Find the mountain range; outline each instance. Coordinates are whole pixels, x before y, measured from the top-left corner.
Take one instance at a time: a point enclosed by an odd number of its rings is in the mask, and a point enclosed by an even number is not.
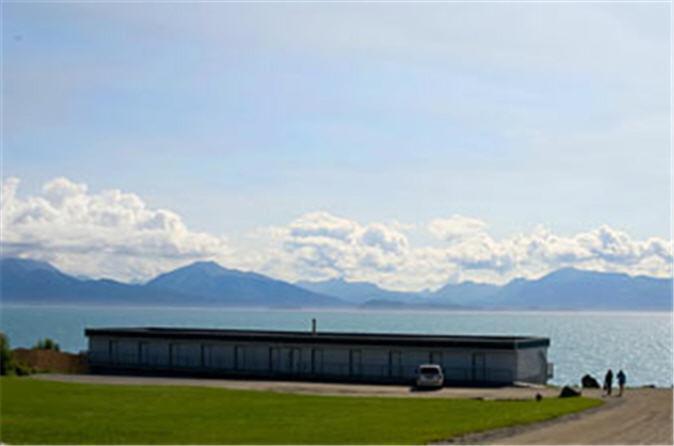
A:
[[[0,298],[6,303],[131,305],[190,306],[237,306],[246,307],[269,306],[273,307],[330,306],[344,306],[340,299],[315,293],[282,281],[276,280],[259,274],[227,269],[213,262],[197,262],[161,275],[143,284],[129,284],[107,279],[94,280],[77,278],[63,273],[48,263],[28,259],[4,258],[0,260]]]
[[[536,280],[516,279],[502,286],[469,282],[446,285],[435,291],[407,292],[387,290],[369,282],[350,282],[339,279],[316,282],[300,282],[293,284],[255,273],[225,268],[213,262],[196,262],[160,275],[143,284],[129,284],[107,279],[96,280],[76,277],[63,273],[48,263],[29,259],[1,258],[0,263],[0,297],[3,303],[132,305],[163,306],[219,306],[295,308],[312,307],[411,308],[484,309],[601,310],[672,310],[672,280],[668,279],[589,271],[567,268],[555,271]]]
[[[368,282],[349,282],[339,278],[319,282],[301,281],[295,283],[296,285],[308,290],[318,293],[337,297],[349,303],[356,304],[363,304],[369,301],[385,301],[409,303],[417,303],[423,300],[424,294],[420,293],[395,291],[383,289],[376,285]]]
[[[447,284],[434,292],[404,293],[385,290],[368,283],[352,283],[341,280],[331,280],[320,282],[298,282],[298,284],[318,293],[337,296],[352,303],[381,308],[388,307],[400,309],[409,306],[468,308],[479,309],[604,310],[672,310],[672,280],[641,276],[634,277],[625,274],[588,271],[571,268],[563,268],[535,280],[518,278],[502,286],[467,281],[456,284]]]

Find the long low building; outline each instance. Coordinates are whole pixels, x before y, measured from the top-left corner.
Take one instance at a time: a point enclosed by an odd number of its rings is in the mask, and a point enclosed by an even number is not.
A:
[[[413,383],[418,365],[431,363],[443,366],[446,385],[459,384],[486,385],[509,384],[517,381],[544,384],[551,375],[552,367],[546,359],[550,339],[537,337],[489,336],[464,336],[364,333],[274,331],[141,327],[137,328],[86,328],[85,333],[89,340],[89,365],[93,373],[150,374],[237,377],[392,383]]]

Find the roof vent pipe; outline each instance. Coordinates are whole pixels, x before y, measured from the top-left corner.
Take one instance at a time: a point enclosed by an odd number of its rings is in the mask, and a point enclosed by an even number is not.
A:
[[[315,336],[317,335],[317,326],[316,319],[314,318],[312,318],[312,335]]]

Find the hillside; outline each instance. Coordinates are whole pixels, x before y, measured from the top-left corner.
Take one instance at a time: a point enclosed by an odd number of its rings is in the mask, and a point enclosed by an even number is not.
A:
[[[65,274],[47,263],[27,259],[3,258],[0,262],[0,296],[4,303],[127,305],[191,306],[260,306],[277,307],[300,306],[306,307],[319,306],[338,306],[344,304],[338,299],[317,294],[262,275],[226,269],[212,262],[198,262],[161,275],[145,284],[127,284],[108,279],[84,280]]]
[[[423,296],[418,293],[387,290],[368,282],[348,282],[340,278],[314,282],[304,281],[297,282],[296,285],[311,291],[323,294],[337,297],[351,303],[360,304],[370,301],[406,302],[410,303],[423,301]]]
[[[192,264],[161,275],[148,282],[145,287],[149,289],[162,289],[177,292],[194,294],[211,303],[221,303],[224,298],[229,305],[252,306],[340,306],[344,303],[339,299],[310,291],[279,280],[272,279],[260,274],[223,268],[215,262],[196,262]]]
[[[63,273],[47,263],[27,259],[3,258],[0,262],[0,296],[3,302],[53,304],[78,304],[85,303],[89,304],[112,305],[146,304],[150,303],[163,305],[170,304],[179,304],[188,297],[177,293],[146,289],[141,285],[131,285],[107,279],[92,280],[88,279],[83,280]]]
[[[622,274],[587,271],[569,268],[557,270],[536,280],[516,279],[503,286],[470,282],[446,285],[434,292],[403,292],[387,290],[369,282],[350,282],[340,279],[318,282],[300,282],[292,284],[256,273],[225,268],[213,262],[196,262],[160,275],[144,284],[129,284],[107,279],[81,279],[64,273],[47,263],[27,259],[3,258],[0,262],[0,297],[4,303],[196,306],[279,307],[283,308],[360,306],[366,308],[394,309],[433,308],[580,310],[672,310],[672,280]]]
[[[620,310],[672,310],[672,280],[640,276],[633,277],[625,274],[611,273],[601,273],[567,268],[555,271],[537,280],[515,280],[503,287],[494,295],[492,305],[513,308],[552,309]]]
[[[392,308],[399,309],[419,307],[442,308],[578,310],[672,310],[672,280],[641,276],[634,277],[624,274],[596,272],[566,268],[555,271],[536,280],[515,279],[503,286],[471,282],[447,284],[434,292],[407,293],[385,290],[366,282],[348,282],[340,279],[322,282],[298,282],[299,285],[355,303],[367,308]]]

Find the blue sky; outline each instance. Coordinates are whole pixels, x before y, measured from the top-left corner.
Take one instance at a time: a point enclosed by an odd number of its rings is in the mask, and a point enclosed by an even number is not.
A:
[[[656,3],[117,3],[3,3],[3,178],[19,177],[23,196],[36,196],[45,183],[59,176],[86,185],[91,193],[115,188],[140,196],[149,208],[175,211],[190,230],[240,241],[259,228],[280,227],[318,210],[363,224],[420,225],[457,214],[487,222],[491,236],[498,239],[544,227],[565,238],[606,225],[641,240],[670,237],[670,3]],[[428,233],[407,233],[410,240],[425,243],[432,238]]]

